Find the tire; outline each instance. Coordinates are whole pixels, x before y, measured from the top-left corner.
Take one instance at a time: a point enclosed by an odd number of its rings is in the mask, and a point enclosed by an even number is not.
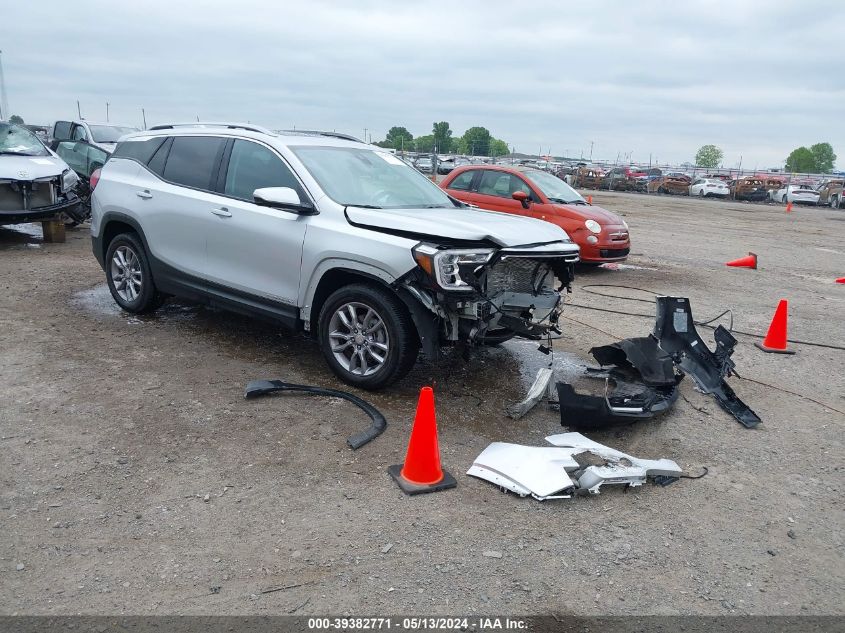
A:
[[[706,195],[703,189],[700,189],[699,192],[699,197],[702,198],[706,197]]]
[[[125,311],[136,314],[148,313],[160,307],[164,300],[164,296],[158,292],[152,277],[147,255],[137,235],[133,233],[123,233],[116,236],[109,244],[105,260],[106,276],[109,289],[116,303]],[[131,271],[129,277],[132,281],[127,280],[127,271]]]
[[[418,356],[419,346],[416,331],[406,308],[397,297],[379,286],[363,284],[354,284],[341,288],[330,295],[321,308],[318,326],[319,344],[324,357],[331,370],[344,382],[363,389],[374,390],[384,388],[404,377],[413,366]]]
[[[838,196],[833,196],[831,200],[830,205],[832,209],[839,209],[840,207],[840,197]]]

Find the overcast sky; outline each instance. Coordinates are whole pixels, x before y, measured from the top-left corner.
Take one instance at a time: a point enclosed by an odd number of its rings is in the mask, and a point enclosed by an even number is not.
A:
[[[636,162],[691,160],[700,144],[713,143],[725,150],[724,166],[777,167],[795,147],[828,140],[845,166],[845,5],[842,1],[612,2],[421,1],[289,2],[278,0],[240,0],[218,4],[152,0],[136,1],[19,2],[0,24],[0,40],[10,112],[22,115],[29,124],[76,116],[77,98],[85,118],[103,121],[108,100],[111,120],[141,126],[141,106],[149,124],[197,119],[249,121],[273,128],[337,129],[362,137],[365,128],[379,141],[392,125],[405,125],[415,136],[430,133],[433,121],[447,120],[456,136],[472,125],[482,125],[520,151],[589,156],[592,141],[594,159],[612,159],[630,152]]]

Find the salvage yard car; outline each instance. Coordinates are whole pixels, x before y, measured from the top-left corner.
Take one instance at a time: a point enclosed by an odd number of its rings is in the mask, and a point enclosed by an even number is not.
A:
[[[556,327],[562,304],[560,290],[569,285],[580,250],[562,229],[547,222],[472,209],[447,195],[408,164],[388,152],[338,133],[274,133],[256,126],[236,124],[172,124],[125,137],[100,172],[93,175],[91,243],[116,304],[130,313],[155,311],[167,294],[190,298],[313,333],[329,366],[342,381],[367,389],[386,387],[410,370],[420,350],[434,358],[442,345],[484,343],[487,336],[540,338]]]
[[[118,125],[110,123],[100,123],[82,120],[74,121],[55,121],[52,136],[54,141],[84,141],[109,153],[113,152],[117,142],[122,136],[138,131],[138,128],[125,125]]]
[[[817,205],[828,206],[835,209],[845,206],[843,202],[843,185],[845,185],[845,180],[840,179],[824,181],[817,189],[819,196]]]
[[[689,195],[690,178],[684,175],[668,175],[668,174],[649,181],[647,187],[648,193],[674,194],[677,195]]]
[[[73,214],[80,203],[75,191],[78,177],[61,158],[48,149],[34,133],[22,126],[0,121],[0,224],[10,224],[50,219],[64,213]]]
[[[777,202],[799,204],[806,204],[817,205],[819,198],[819,192],[813,188],[808,184],[798,184],[796,185],[786,185],[775,191],[770,192],[772,199]]]
[[[695,180],[689,188],[689,196],[709,197],[711,196],[718,197],[726,197],[730,195],[730,188],[720,179],[699,178]]]
[[[767,180],[757,177],[744,177],[729,182],[729,190],[732,198],[736,200],[753,201],[759,202],[769,199],[769,194],[770,186]]]
[[[627,223],[617,215],[603,208],[587,204],[583,197],[558,177],[542,170],[526,167],[488,166],[459,167],[439,184],[448,194],[461,201],[484,209],[541,219],[561,227],[580,246],[582,262],[594,264],[625,260],[631,248]]]

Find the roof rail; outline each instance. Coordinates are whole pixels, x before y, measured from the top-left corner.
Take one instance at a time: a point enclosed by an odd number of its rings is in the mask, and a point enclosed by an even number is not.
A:
[[[313,136],[322,136],[336,138],[362,143],[365,142],[353,136],[348,134],[331,131],[307,130],[293,129],[295,130],[279,130],[278,133],[283,134]]]
[[[229,129],[239,129],[261,133],[270,134],[274,133],[263,127],[255,125],[229,122],[179,122],[181,123],[160,124],[148,128],[149,131],[155,130],[172,129],[186,127],[197,127],[201,128],[212,127],[223,127]]]

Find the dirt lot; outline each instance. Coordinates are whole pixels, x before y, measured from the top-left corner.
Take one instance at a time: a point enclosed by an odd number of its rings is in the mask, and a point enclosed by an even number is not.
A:
[[[543,436],[562,431],[557,413],[541,407],[517,423],[502,415],[505,404],[521,398],[531,371],[544,362],[531,343],[512,343],[477,354],[469,363],[454,357],[436,366],[421,364],[398,387],[370,398],[391,422],[383,437],[353,453],[344,438],[366,425],[358,411],[339,401],[289,395],[244,402],[243,387],[251,379],[272,378],[337,387],[312,341],[234,316],[172,301],[155,317],[135,318],[114,308],[84,229],[72,231],[66,244],[41,244],[40,235],[0,227],[0,518],[0,613],[435,614],[509,613],[636,614],[844,614],[842,413],[845,409],[845,351],[795,344],[796,356],[763,354],[743,335],[735,357],[740,374],[808,396],[832,408],[746,380],[731,379],[736,391],[764,420],[756,431],[743,428],[685,380],[680,401],[665,418],[592,437],[642,457],[670,457],[692,472],[710,468],[705,478],[632,490],[606,489],[600,496],[542,503],[508,494],[463,473],[491,440],[543,445]],[[580,288],[586,284],[620,284],[690,297],[698,320],[733,308],[735,328],[763,333],[781,296],[790,299],[790,337],[845,346],[845,288],[832,281],[845,274],[845,212],[802,207],[787,216],[784,207],[594,192],[595,202],[624,213],[635,239],[630,268],[583,270],[571,298],[573,303],[650,314],[652,305],[599,297]],[[419,386],[435,385],[444,466],[460,481],[456,490],[409,498],[386,475],[387,466],[402,461]],[[648,334],[652,320],[568,306],[556,362],[562,374],[574,373],[590,347],[619,337]],[[726,268],[723,263],[752,250],[760,255],[759,271]],[[644,298],[643,293],[607,288],[598,291]]]

